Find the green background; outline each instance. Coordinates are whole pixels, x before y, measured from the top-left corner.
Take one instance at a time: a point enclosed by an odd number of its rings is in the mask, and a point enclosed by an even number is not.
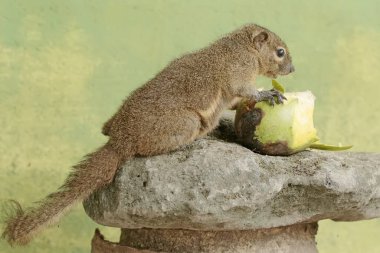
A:
[[[71,166],[106,140],[100,133],[101,126],[115,111],[128,93],[151,78],[171,60],[185,52],[201,48],[222,35],[246,23],[256,22],[278,33],[287,43],[293,56],[296,73],[279,79],[289,90],[301,90],[310,89],[317,97],[315,123],[321,137],[324,142],[354,144],[354,151],[380,151],[379,83],[380,77],[380,23],[378,1],[337,0],[284,1],[272,0],[259,1],[247,0],[236,1],[174,0],[136,0],[90,1],[70,0],[60,1],[44,0],[38,1],[0,0],[0,200],[15,198],[28,205],[56,189],[68,173]],[[46,231],[26,248],[12,249],[0,241],[0,252],[89,252],[91,238],[96,225],[85,214],[81,206],[64,218],[60,225]],[[379,232],[380,219],[362,222],[338,223],[327,221],[320,222],[320,230],[317,236],[320,253],[345,252],[380,252]],[[103,228],[104,234],[113,240],[117,240],[118,233],[117,229]],[[270,80],[262,78],[257,86],[269,87]]]

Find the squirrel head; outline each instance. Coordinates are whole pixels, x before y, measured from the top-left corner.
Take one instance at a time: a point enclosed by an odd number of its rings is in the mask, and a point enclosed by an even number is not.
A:
[[[292,59],[288,48],[278,35],[263,27],[259,26],[255,24],[245,25],[240,31],[240,34],[244,36],[250,51],[254,52],[258,61],[259,67],[259,74],[272,78],[275,78],[279,75],[286,75],[290,73],[296,71],[292,63]]]

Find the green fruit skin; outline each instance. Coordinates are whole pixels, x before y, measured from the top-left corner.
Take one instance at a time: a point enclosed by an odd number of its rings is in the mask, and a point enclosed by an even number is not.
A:
[[[244,100],[239,107],[236,114],[235,125],[237,134],[242,143],[256,152],[269,155],[289,155],[304,150],[317,141],[318,141],[317,132],[313,124],[314,97],[310,91],[305,92],[289,93],[284,94],[287,98],[284,104],[271,106],[266,102],[262,102],[255,104]],[[260,115],[253,118],[252,115]]]

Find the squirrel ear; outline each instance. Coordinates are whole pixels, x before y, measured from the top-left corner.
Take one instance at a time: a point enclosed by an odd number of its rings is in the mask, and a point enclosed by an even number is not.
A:
[[[264,31],[261,32],[253,38],[253,42],[257,49],[260,49],[264,43],[266,43],[268,41],[268,37],[269,37],[268,33]]]

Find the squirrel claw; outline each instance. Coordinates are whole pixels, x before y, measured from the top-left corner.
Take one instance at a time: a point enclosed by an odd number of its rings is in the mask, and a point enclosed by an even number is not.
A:
[[[278,103],[276,102],[275,101],[274,97],[271,97],[271,99],[270,97],[268,101],[271,106],[274,107],[275,103]]]
[[[256,99],[257,102],[266,101],[272,106],[273,106],[276,104],[283,104],[285,99],[286,101],[287,99],[283,94],[278,91],[274,89],[270,89],[272,90],[260,91]]]
[[[282,93],[277,90],[273,89],[269,90],[272,92],[272,98],[276,97],[277,98],[277,102],[275,103],[279,104],[283,104],[285,99],[286,101],[287,99]]]

